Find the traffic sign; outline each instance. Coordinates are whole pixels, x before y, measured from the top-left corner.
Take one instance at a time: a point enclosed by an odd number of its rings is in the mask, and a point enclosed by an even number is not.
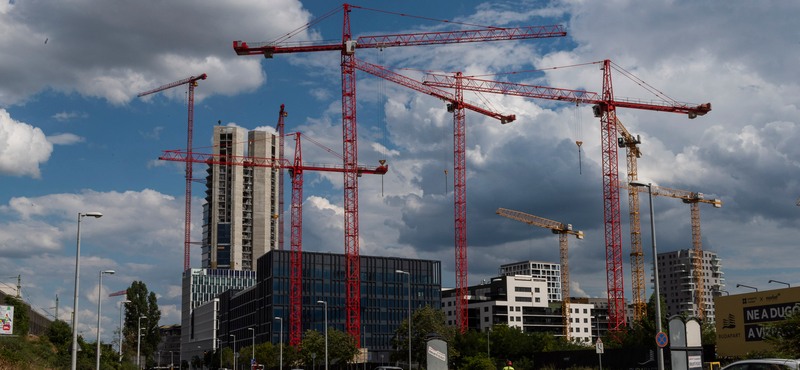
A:
[[[604,346],[602,341],[598,338],[597,342],[596,343],[596,353],[599,354],[603,354],[604,352]]]
[[[658,332],[655,338],[657,345],[660,347],[665,347],[668,343],[668,338],[666,334],[662,332]]]
[[[251,366],[255,365],[256,362],[255,359],[251,359]]]

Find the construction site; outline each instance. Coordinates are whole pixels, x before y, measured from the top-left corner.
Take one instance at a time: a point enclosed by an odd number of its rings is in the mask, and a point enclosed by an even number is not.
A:
[[[639,135],[626,129],[616,112],[630,110],[677,113],[689,119],[701,118],[711,111],[711,103],[693,104],[673,99],[608,59],[546,68],[533,71],[505,71],[494,74],[470,75],[464,72],[422,71],[371,63],[358,58],[359,53],[415,46],[443,49],[448,44],[471,44],[520,40],[536,43],[568,35],[564,25],[554,25],[511,28],[485,27],[455,31],[356,36],[357,21],[349,21],[352,11],[376,11],[345,4],[270,42],[232,41],[233,51],[243,58],[264,57],[266,62],[295,53],[337,53],[341,71],[341,151],[319,144],[318,139],[293,130],[290,111],[304,109],[270,101],[277,122],[272,133],[222,126],[215,127],[213,146],[200,148],[193,145],[194,93],[215,76],[200,73],[140,94],[140,97],[184,85],[188,86],[188,129],[185,149],[165,150],[159,160],[185,162],[185,198],[184,281],[203,273],[189,265],[193,245],[200,244],[204,269],[254,271],[255,284],[268,283],[272,303],[250,310],[247,317],[229,317],[234,311],[222,311],[222,324],[209,337],[208,347],[233,346],[234,350],[251,341],[284,341],[298,347],[306,330],[323,330],[319,317],[324,303],[336,309],[331,326],[341,329],[365,347],[387,347],[392,334],[378,323],[386,319],[386,310],[374,309],[369,297],[390,294],[375,287],[391,282],[419,292],[414,308],[430,305],[447,313],[448,323],[462,332],[485,327],[467,311],[476,293],[468,293],[467,186],[469,163],[467,153],[467,117],[485,116],[494,120],[500,129],[516,124],[518,115],[494,108],[492,95],[554,101],[574,109],[590,108],[593,116],[586,125],[599,125],[602,185],[602,211],[603,229],[603,234],[586,235],[571,224],[526,213],[534,210],[497,208],[497,215],[548,229],[557,236],[559,261],[556,266],[559,288],[556,300],[543,296],[544,302],[557,303],[558,335],[570,340],[589,329],[572,328],[589,306],[571,299],[568,237],[603,239],[608,299],[604,333],[619,333],[646,315],[645,263],[654,257],[643,251],[641,225],[640,194],[681,199],[690,206],[692,248],[689,254],[694,266],[683,273],[692,288],[690,301],[682,300],[680,309],[705,321],[711,298],[721,294],[704,283],[699,207],[703,202],[720,208],[722,201],[704,197],[703,193],[639,184],[637,161],[646,153]],[[455,270],[453,289],[443,287],[439,262],[363,256],[360,246],[359,209],[359,182],[376,181],[362,175],[391,176],[391,163],[383,156],[376,165],[363,165],[358,154],[357,77],[371,76],[386,81],[440,100],[442,109],[452,116],[452,168],[445,168],[446,194],[452,194],[454,228],[453,259],[440,263]],[[308,172],[336,173],[342,181],[344,244],[334,261],[323,255],[303,253],[304,174]],[[509,74],[592,66],[603,88],[595,93],[570,86],[548,87],[504,81]],[[207,166],[206,187],[202,241],[191,240],[191,204],[195,165]],[[323,20],[335,21],[342,20],[341,39],[325,42],[294,41],[293,36],[307,32]],[[649,99],[618,98],[611,78],[628,80],[653,96]],[[335,163],[323,164],[303,161],[301,141],[327,152]],[[219,305],[248,306],[254,298],[242,298],[255,290],[229,291],[219,296]],[[184,290],[183,324],[215,296],[188,300]],[[322,269],[326,278],[341,282],[321,290],[303,279],[318,277]],[[630,281],[632,317],[626,317],[625,279]],[[623,228],[621,198],[627,197],[629,229]],[[390,320],[400,322],[406,315],[402,306],[393,307]],[[598,139],[575,137],[579,156],[584,142]],[[392,287],[391,296],[410,298],[407,293]],[[183,328],[184,348],[194,342]],[[255,261],[270,250],[281,254],[270,253],[269,261]],[[475,96],[482,103],[471,103],[464,95]],[[378,10],[382,16],[407,16]],[[622,249],[630,233],[630,251]],[[413,71],[420,79],[403,74],[403,70]],[[622,271],[629,256],[630,274]],[[502,322],[509,324],[514,318],[507,314]],[[526,187],[509,179],[508,186]],[[580,342],[599,339],[591,334]],[[583,131],[579,121],[572,132]],[[519,272],[505,275],[533,276]],[[546,283],[541,289],[553,292]]]

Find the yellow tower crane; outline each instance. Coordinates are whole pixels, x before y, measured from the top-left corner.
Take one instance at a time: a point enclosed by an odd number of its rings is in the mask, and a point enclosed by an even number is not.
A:
[[[655,196],[665,196],[680,199],[685,203],[690,203],[693,250],[693,280],[695,287],[694,292],[695,316],[704,321],[706,305],[704,294],[704,278],[702,264],[702,256],[701,233],[699,215],[699,203],[706,203],[711,204],[716,208],[721,208],[723,203],[718,199],[712,199],[708,200],[704,199],[703,193],[679,190],[656,186],[652,186],[652,194]],[[618,186],[622,189],[626,189],[630,193],[634,190],[637,192],[648,192],[643,187],[633,186],[621,181]]]
[[[495,214],[530,224],[551,229],[553,233],[559,235],[561,278],[562,310],[562,317],[564,325],[564,335],[568,342],[571,338],[570,311],[569,301],[570,297],[569,268],[568,257],[568,243],[567,238],[568,234],[575,235],[579,240],[583,239],[584,235],[581,231],[573,231],[571,224],[565,224],[517,211],[510,210],[499,207]]]
[[[633,309],[634,321],[638,321],[646,315],[646,308],[644,262],[644,256],[641,245],[641,235],[639,211],[639,196],[638,192],[628,192],[630,229],[631,237],[631,268],[633,299]],[[639,134],[635,137],[629,133],[618,118],[614,117],[617,123],[617,128],[621,136],[618,140],[618,146],[621,148],[626,148],[627,176],[628,182],[638,179],[638,174],[637,159],[641,157],[642,153],[638,146],[641,142]]]

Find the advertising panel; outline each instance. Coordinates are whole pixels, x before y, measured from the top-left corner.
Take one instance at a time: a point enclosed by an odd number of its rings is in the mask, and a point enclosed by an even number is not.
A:
[[[718,356],[740,356],[752,351],[773,349],[771,345],[764,341],[766,334],[763,324],[782,321],[790,314],[800,313],[800,287],[789,288],[718,297],[714,298],[715,307]]]
[[[439,339],[432,339],[427,342],[427,364],[426,369],[431,370],[448,370],[448,345],[446,341]]]
[[[12,306],[8,306],[0,305],[0,335],[10,335],[13,333],[14,307]]]

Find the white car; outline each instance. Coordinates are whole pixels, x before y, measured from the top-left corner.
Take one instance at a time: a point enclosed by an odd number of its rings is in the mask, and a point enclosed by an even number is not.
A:
[[[800,370],[800,360],[786,359],[753,359],[749,360],[744,360],[733,363],[723,368],[722,370]]]

